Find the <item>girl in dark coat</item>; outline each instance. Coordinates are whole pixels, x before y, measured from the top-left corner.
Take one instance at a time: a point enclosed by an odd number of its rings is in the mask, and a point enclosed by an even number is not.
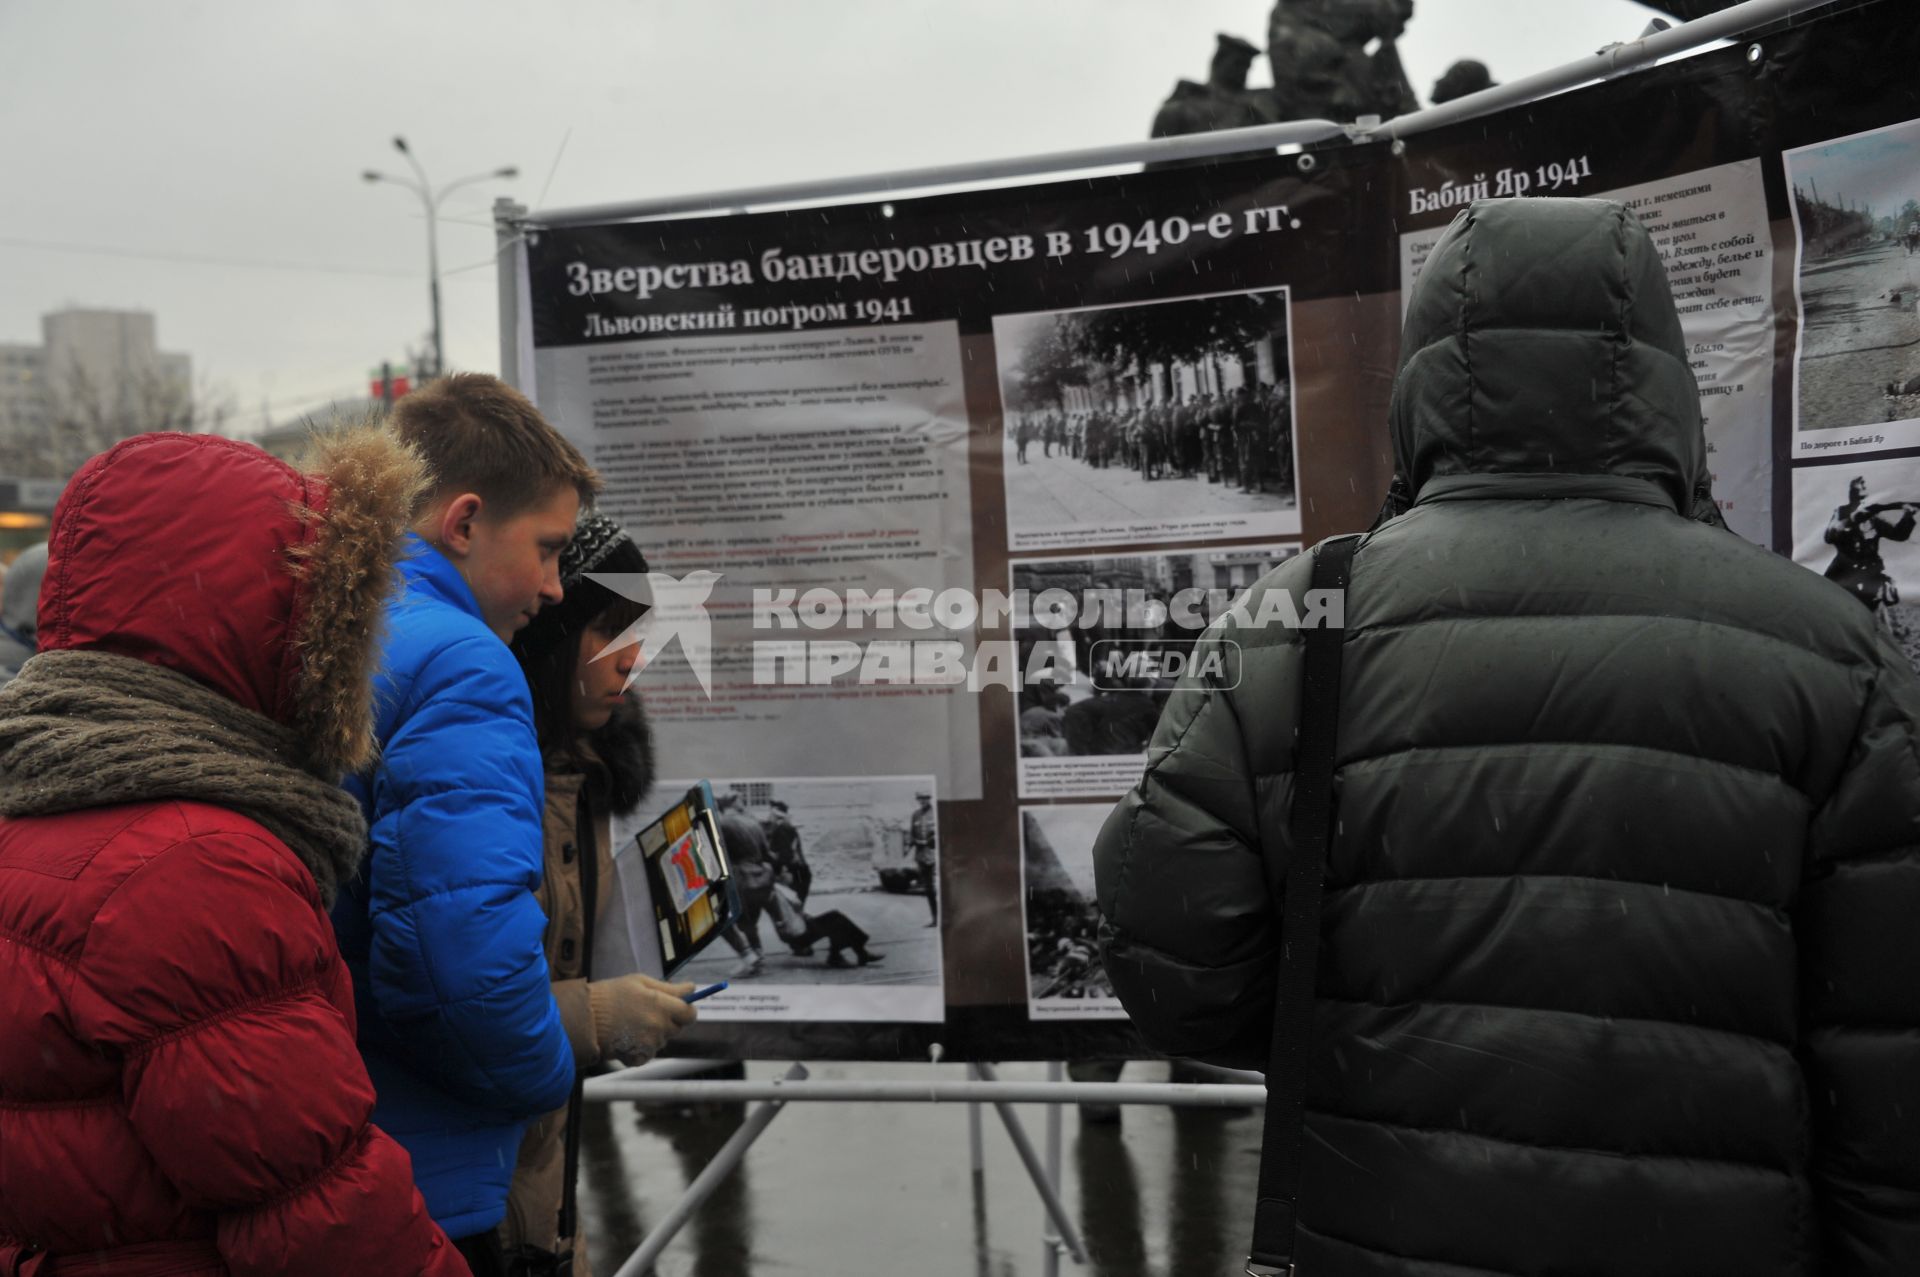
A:
[[[645,609],[588,578],[594,573],[644,574],[647,563],[626,532],[605,516],[587,513],[560,560],[563,601],[545,608],[515,637],[512,647],[528,678],[546,774],[544,877],[537,896],[548,918],[544,941],[556,1002],[582,1071],[613,1058],[630,1065],[643,1063],[696,1015],[683,996],[696,986],[667,983],[639,973],[598,981],[587,978],[592,928],[612,896],[611,817],[632,813],[652,786],[652,742],[638,697],[624,688],[639,651],[633,643],[597,659]],[[567,1109],[532,1121],[524,1135],[501,1231],[508,1251],[572,1252],[574,1277],[587,1277],[587,1250],[573,1230],[562,1227]]]

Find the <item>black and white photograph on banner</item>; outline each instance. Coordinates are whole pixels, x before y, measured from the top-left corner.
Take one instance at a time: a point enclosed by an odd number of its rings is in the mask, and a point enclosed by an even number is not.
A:
[[[1127,305],[995,317],[994,330],[1004,422],[1003,456],[1011,550],[1171,540],[1206,540],[1299,533],[1288,290],[1283,287]]]
[[[1920,670],[1920,536],[1920,457],[1850,459],[1832,464],[1797,467],[1794,472],[1794,559],[1843,587],[1876,615],[1881,625]]]
[[[1092,854],[1093,842],[1112,807],[1107,803],[1026,807],[1021,814],[1023,917],[1026,938],[1030,1017],[1037,1019],[1126,1019],[1101,963],[1097,943],[1098,920]]]
[[[1815,451],[1875,451],[1920,443],[1920,119],[1785,152],[1798,252],[1796,278],[1800,317],[1795,376],[1795,451],[1802,456]]]
[[[1014,560],[1009,566],[1012,590],[1030,601],[1027,617],[1016,617],[1014,633],[1022,671],[1037,671],[1021,688],[1018,720],[1020,797],[1025,798],[1117,797],[1139,780],[1154,727],[1175,683],[1193,659],[1195,639],[1251,585],[1300,550],[1297,544],[1196,548],[1139,555]],[[1072,601],[1071,613],[1043,605],[1054,599]]]
[[[723,778],[711,781],[721,831],[743,910],[737,924],[675,975],[703,986],[728,980],[730,988],[701,1002],[702,1019],[903,1022],[938,1022],[945,1016],[938,872],[940,847],[934,778],[927,776],[881,776],[860,778],[803,779]],[[621,844],[655,817],[645,804],[633,816],[615,824],[614,837]],[[655,795],[680,795],[695,781],[661,781]]]

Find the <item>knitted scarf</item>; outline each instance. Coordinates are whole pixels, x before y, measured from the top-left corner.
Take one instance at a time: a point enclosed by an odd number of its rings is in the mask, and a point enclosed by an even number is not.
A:
[[[366,830],[359,804],[330,778],[317,775],[295,732],[174,671],[137,659],[100,652],[63,650],[36,654],[0,693],[0,816],[36,816],[125,803],[173,799],[202,802],[237,812],[257,822],[286,844],[311,872],[328,907],[339,886],[353,876],[366,848]]]

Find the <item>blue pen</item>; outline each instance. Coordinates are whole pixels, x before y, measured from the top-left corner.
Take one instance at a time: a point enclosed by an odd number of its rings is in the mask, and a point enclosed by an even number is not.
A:
[[[686,995],[684,1000],[689,1004],[697,1002],[712,995],[725,990],[729,987],[729,981],[721,981]]]

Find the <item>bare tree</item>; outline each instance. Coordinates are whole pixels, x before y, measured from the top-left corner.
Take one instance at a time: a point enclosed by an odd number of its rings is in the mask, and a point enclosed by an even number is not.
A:
[[[1010,407],[1018,411],[1039,411],[1049,408],[1064,408],[1066,388],[1088,385],[1088,375],[1080,355],[1071,347],[1068,317],[1056,317],[1029,342],[1012,386]]]
[[[1094,310],[1073,314],[1067,340],[1070,349],[1082,358],[1116,370],[1160,364],[1191,363],[1213,356],[1241,358],[1256,341],[1284,328],[1286,313],[1284,297],[1279,292],[1229,295],[1144,306]]]
[[[37,428],[17,432],[0,441],[0,472],[16,478],[66,480],[89,458],[136,434],[159,431],[222,434],[234,414],[232,395],[204,381],[196,388],[153,367],[105,380],[90,375],[84,367],[70,367],[62,385],[49,390],[47,411]]]

